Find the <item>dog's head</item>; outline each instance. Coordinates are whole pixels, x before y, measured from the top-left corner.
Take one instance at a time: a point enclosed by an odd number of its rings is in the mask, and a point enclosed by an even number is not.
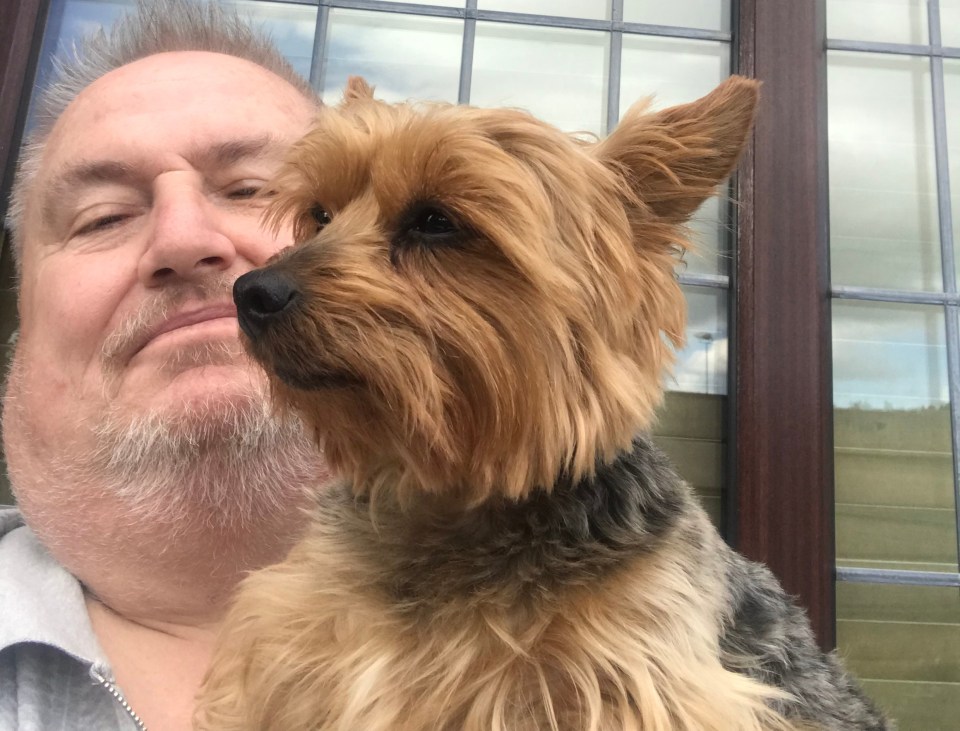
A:
[[[648,427],[662,394],[662,379],[684,334],[685,305],[674,271],[677,255],[687,244],[683,224],[733,167],[749,133],[757,96],[757,83],[733,77],[700,101],[654,113],[634,106],[610,137],[592,144],[573,138],[520,111],[381,103],[361,79],[351,80],[340,107],[323,109],[313,130],[296,144],[274,184],[273,222],[293,219],[297,244],[237,283],[235,294],[249,350],[271,375],[278,401],[301,411],[317,431],[332,464],[363,489],[389,484],[404,493],[442,490],[471,501],[495,494],[518,497],[537,487],[549,488],[559,476],[582,477],[627,446],[638,430]]]

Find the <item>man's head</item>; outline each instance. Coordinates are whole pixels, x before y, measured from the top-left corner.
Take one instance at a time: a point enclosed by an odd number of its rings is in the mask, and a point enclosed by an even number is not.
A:
[[[265,42],[212,6],[195,6],[182,0],[165,0],[145,6],[111,33],[90,39],[79,51],[80,62],[64,69],[41,105],[41,117],[17,180],[12,219],[19,253],[21,327],[5,404],[4,439],[16,492],[28,519],[55,545],[71,529],[59,520],[65,509],[82,510],[87,501],[105,500],[131,522],[199,519],[233,528],[240,523],[282,513],[300,502],[301,486],[320,472],[320,461],[297,421],[272,419],[264,377],[242,354],[230,294],[231,282],[290,243],[286,231],[275,237],[260,224],[261,207],[254,194],[274,172],[286,147],[306,130],[317,108],[314,95]]]

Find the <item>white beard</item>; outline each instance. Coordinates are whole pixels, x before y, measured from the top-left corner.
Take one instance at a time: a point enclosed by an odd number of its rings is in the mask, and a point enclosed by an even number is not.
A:
[[[321,453],[308,437],[302,421],[293,414],[273,414],[267,395],[261,391],[242,403],[217,401],[191,405],[191,411],[172,419],[169,413],[150,413],[132,418],[118,412],[109,413],[94,429],[97,447],[78,465],[85,482],[97,482],[130,510],[129,518],[172,526],[187,525],[203,515],[211,528],[225,528],[241,532],[259,522],[275,523],[294,504],[303,504],[306,492],[321,487],[326,474]]]

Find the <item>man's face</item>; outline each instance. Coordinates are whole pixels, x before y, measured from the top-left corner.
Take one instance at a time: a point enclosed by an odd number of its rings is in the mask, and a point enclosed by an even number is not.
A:
[[[58,441],[80,420],[95,424],[106,410],[132,418],[147,414],[184,418],[215,405],[240,404],[261,388],[261,374],[240,354],[237,323],[229,291],[233,280],[290,243],[285,232],[277,239],[260,225],[261,205],[250,199],[277,167],[286,146],[305,131],[316,109],[290,85],[254,64],[225,55],[179,51],[148,57],[109,73],[82,92],[63,114],[50,135],[40,170],[28,197],[20,299],[21,328],[17,356],[24,381],[19,397],[32,416],[34,439]]]

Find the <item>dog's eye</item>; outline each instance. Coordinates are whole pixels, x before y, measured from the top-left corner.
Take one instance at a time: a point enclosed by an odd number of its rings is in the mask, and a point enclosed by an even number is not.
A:
[[[309,212],[310,216],[315,223],[318,231],[322,229],[332,221],[331,216],[323,207],[316,205],[311,208]]]
[[[423,208],[414,218],[411,224],[410,229],[419,233],[432,236],[440,236],[457,232],[457,227],[453,222],[445,213],[438,209],[434,208]]]

